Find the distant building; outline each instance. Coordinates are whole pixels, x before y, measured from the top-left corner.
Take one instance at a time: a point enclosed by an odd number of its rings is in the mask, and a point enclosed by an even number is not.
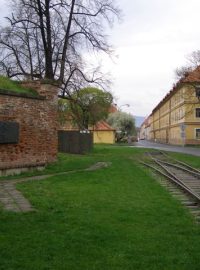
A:
[[[165,143],[180,145],[195,145],[200,144],[200,67],[197,67],[195,70],[187,74],[187,76],[179,81],[173,88],[164,98],[153,110],[151,114],[143,123],[141,127],[140,136],[145,139],[149,140],[153,140],[158,142]]]
[[[115,142],[115,129],[112,128],[107,122],[103,121],[99,121],[94,127],[90,129],[92,131],[93,135],[93,142],[95,143],[99,143],[114,144]]]
[[[98,122],[97,121],[96,125],[92,126],[89,127],[89,131],[93,134],[93,142],[96,143],[114,144],[115,142],[115,134],[116,130],[111,127],[105,120],[102,120]],[[71,131],[75,131],[79,130],[78,126],[77,125],[73,123],[72,117],[68,114],[65,117],[64,122],[59,126],[59,130]],[[109,112],[116,112],[117,110],[115,106],[113,105],[111,105],[110,109],[109,107]]]
[[[151,116],[150,116],[146,118],[142,124],[140,128],[139,136],[139,140],[140,139],[150,140],[151,138]]]

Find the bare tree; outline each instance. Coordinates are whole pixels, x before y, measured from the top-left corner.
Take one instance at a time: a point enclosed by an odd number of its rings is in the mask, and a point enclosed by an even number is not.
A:
[[[190,72],[193,70],[193,67],[189,66],[183,66],[181,67],[176,69],[175,72],[176,79],[179,80],[185,78],[189,73]]]
[[[22,78],[27,77],[32,79],[37,78],[42,78],[58,82],[62,85],[63,95],[73,87],[77,89],[78,85],[77,81],[85,81],[91,83],[101,84],[104,80],[99,68],[95,68],[89,75],[86,71],[86,67],[82,57],[82,52],[102,51],[111,55],[112,49],[107,40],[105,29],[106,23],[111,27],[116,17],[119,18],[120,11],[115,5],[113,0],[17,0],[12,0],[12,15],[7,18],[9,25],[0,29],[0,72],[5,74],[10,77]],[[85,86],[81,85],[79,89]]]
[[[197,68],[200,64],[200,50],[196,50],[198,51],[194,51],[190,54],[186,56],[187,61],[186,65],[176,69],[175,71],[175,75],[177,80],[183,79],[192,71]]]
[[[200,65],[200,50],[195,50],[197,51],[194,51],[190,54],[187,56],[186,57],[186,58],[188,61],[189,66],[193,66],[191,67],[195,68]]]

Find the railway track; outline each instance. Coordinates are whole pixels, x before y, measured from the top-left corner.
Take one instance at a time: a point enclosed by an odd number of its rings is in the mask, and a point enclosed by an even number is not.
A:
[[[166,187],[172,194],[174,196],[180,200],[183,205],[187,206],[194,215],[198,222],[200,222],[200,172],[198,169],[194,168],[189,165],[185,163],[172,158],[163,152],[155,151],[157,152],[147,153],[148,157],[148,161],[146,162],[141,161],[141,163],[163,177],[159,178],[160,184]]]

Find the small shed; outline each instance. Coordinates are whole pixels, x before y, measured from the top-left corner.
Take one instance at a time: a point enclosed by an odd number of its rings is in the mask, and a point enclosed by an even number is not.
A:
[[[114,129],[106,122],[102,120],[103,121],[100,121],[94,126],[92,130],[90,129],[93,133],[93,142],[96,143],[101,143],[114,144],[115,142],[115,129]]]

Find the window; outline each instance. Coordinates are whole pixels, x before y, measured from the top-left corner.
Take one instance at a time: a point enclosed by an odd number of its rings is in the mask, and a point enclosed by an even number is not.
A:
[[[199,118],[200,118],[200,108],[196,108],[196,117]]]
[[[196,139],[200,139],[200,129],[196,129]]]
[[[196,97],[200,99],[200,86],[196,86],[195,91],[196,89]]]

